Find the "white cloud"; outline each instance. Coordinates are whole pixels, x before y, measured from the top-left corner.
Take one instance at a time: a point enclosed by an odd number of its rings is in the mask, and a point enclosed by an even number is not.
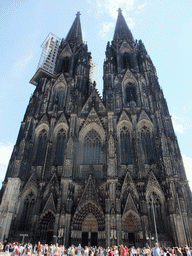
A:
[[[176,133],[183,134],[184,132],[184,128],[183,124],[180,123],[183,121],[183,120],[177,116],[176,115],[172,115],[172,120],[174,129]]]
[[[138,5],[138,9],[141,10],[145,9],[144,8],[147,4],[147,2],[144,3],[140,5]]]
[[[106,36],[112,27],[114,27],[114,22],[104,22],[99,24],[100,29],[98,33],[99,36],[102,37],[102,38]]]
[[[3,180],[4,179],[7,168],[7,166],[9,162],[9,160],[11,156],[11,154],[13,150],[13,144],[11,143],[0,143],[0,186],[1,188],[1,183]]]
[[[185,155],[182,155],[185,169],[187,176],[188,181],[189,179],[189,184],[192,190],[192,158]]]
[[[14,64],[13,68],[13,72],[15,76],[20,77],[22,72],[33,57],[32,53],[29,53],[29,54],[20,59]]]
[[[132,29],[135,25],[134,18],[129,15],[131,14],[128,15],[129,12],[134,10],[136,12],[135,13],[143,11],[147,3],[146,2],[142,4],[138,5],[136,5],[137,0],[88,0],[86,1],[90,4],[95,15],[100,18],[101,15],[106,14],[104,15],[109,14],[114,21],[116,21],[117,17],[117,12],[118,8],[121,8],[123,12],[124,17],[127,22],[129,27]],[[99,36],[103,37],[111,30],[114,25],[112,26],[110,25],[114,22],[109,22],[105,21],[107,22],[102,22],[99,27],[100,27]],[[92,9],[89,9],[89,13],[90,11]]]
[[[184,129],[182,124],[177,124],[173,119],[173,125],[175,132],[179,133],[180,134],[184,133]]]

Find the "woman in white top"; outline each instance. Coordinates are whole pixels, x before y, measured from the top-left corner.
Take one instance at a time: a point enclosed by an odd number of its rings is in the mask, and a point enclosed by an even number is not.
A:
[[[60,256],[60,248],[58,247],[58,243],[56,243],[56,245],[54,249],[53,250],[53,256]]]

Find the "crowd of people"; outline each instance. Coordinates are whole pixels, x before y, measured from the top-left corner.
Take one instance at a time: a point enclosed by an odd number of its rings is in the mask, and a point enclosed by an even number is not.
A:
[[[192,249],[187,246],[182,248],[174,247],[173,248],[169,247],[159,247],[157,242],[153,248],[147,247],[140,248],[136,248],[133,246],[129,248],[123,245],[117,246],[113,246],[105,248],[102,247],[90,246],[81,247],[81,245],[77,246],[73,246],[73,245],[68,248],[66,248],[62,245],[59,246],[58,243],[49,245],[47,244],[42,245],[41,242],[33,246],[33,245],[29,243],[24,245],[16,242],[12,244],[8,243],[4,244],[0,242],[0,254],[1,256],[3,251],[5,255],[10,256],[33,256],[31,255],[38,256],[73,256],[77,255],[78,256],[192,256]]]

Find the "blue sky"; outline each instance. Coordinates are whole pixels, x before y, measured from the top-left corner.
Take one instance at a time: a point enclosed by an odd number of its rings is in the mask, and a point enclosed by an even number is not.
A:
[[[35,88],[29,82],[35,72],[41,53],[41,44],[50,32],[62,38],[66,36],[75,18],[76,11],[81,11],[81,22],[84,41],[88,43],[88,48],[91,52],[98,71],[97,87],[102,94],[102,87],[103,63],[105,56],[105,52],[107,41],[112,41],[117,15],[117,9],[120,7],[135,39],[142,40],[156,68],[159,81],[164,93],[174,125],[189,181],[192,185],[192,64],[192,49],[191,45],[192,39],[192,0],[174,0],[170,1],[154,0],[81,0],[77,1],[56,0],[58,1],[48,0],[1,0],[0,7],[0,22],[1,26],[0,33],[0,75],[1,79],[0,92],[0,183],[3,180],[12,149],[16,141],[20,125],[24,115],[30,97]]]

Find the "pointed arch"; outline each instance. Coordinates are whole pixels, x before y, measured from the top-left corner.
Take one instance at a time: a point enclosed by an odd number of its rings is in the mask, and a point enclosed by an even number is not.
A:
[[[43,129],[39,132],[37,141],[36,143],[37,147],[35,159],[34,164],[38,166],[42,166],[44,161],[46,151],[47,141],[48,134],[46,129]]]
[[[125,126],[123,126],[120,131],[120,142],[121,158],[121,164],[124,165],[128,164],[132,164],[132,160],[131,139],[131,135],[129,129]]]
[[[102,231],[105,230],[105,220],[103,212],[99,209],[97,205],[92,202],[86,202],[86,203],[82,205],[82,206],[74,215],[72,223],[73,229],[74,230],[82,230],[82,226],[83,222],[88,214],[92,214],[96,219],[98,223],[98,231]]]
[[[143,111],[142,111],[139,118],[139,123],[138,121],[137,127],[139,134],[139,135],[141,142],[141,146],[143,155],[143,159],[144,163],[149,164],[153,164],[154,162],[153,145],[152,140],[153,142],[153,125],[150,119],[147,114]]]
[[[62,83],[58,83],[60,84],[56,84],[53,90],[52,99],[52,109],[54,105],[57,105],[57,110],[59,111],[63,110],[66,94],[66,86]]]
[[[40,241],[44,241],[44,243],[46,243],[47,233],[48,231],[52,231],[53,233],[54,229],[55,217],[55,213],[53,211],[49,210],[47,211],[42,214],[41,213],[40,220],[40,224],[39,222],[40,226],[39,228],[40,232]]]
[[[98,124],[94,122],[91,123],[90,123],[83,127],[79,134],[79,141],[83,142],[85,137],[89,131],[94,130],[98,133],[101,138],[101,140],[102,146],[105,141],[105,132],[103,128],[103,127]]]
[[[133,63],[134,65],[133,60],[133,56],[130,52],[126,52],[122,54],[122,58],[121,62],[122,66],[122,69],[133,69],[134,66]]]
[[[149,128],[147,126],[143,126],[140,130],[141,142],[143,153],[144,159],[144,163],[150,164],[154,163],[153,155],[152,140],[152,133],[151,133]]]
[[[117,133],[119,137],[120,135],[120,131],[124,126],[128,128],[130,132],[132,132],[132,128],[133,126],[130,120],[120,120],[117,125]]]
[[[102,159],[101,158],[102,154],[101,149],[101,138],[98,132],[93,129],[86,134],[86,135],[83,142],[83,164],[100,164]]]
[[[66,147],[66,132],[63,128],[59,130],[57,134],[56,143],[55,156],[53,165],[54,164],[56,166],[62,166],[64,162],[64,155]]]
[[[33,193],[32,190],[26,192],[29,192],[24,194],[26,195],[21,196],[24,198],[22,205],[21,203],[22,212],[20,220],[19,230],[24,231],[29,231],[31,227],[32,221],[33,212],[36,201],[36,197],[34,193]]]
[[[92,214],[94,213],[88,213],[82,223],[82,231],[85,231],[90,232],[88,231],[94,232],[98,232],[98,223],[96,217]]]
[[[136,105],[137,101],[137,96],[135,84],[129,82],[126,86],[125,90],[126,104],[128,105],[133,101],[134,101]]]
[[[156,224],[158,234],[162,234],[165,233],[166,228],[165,221],[166,218],[164,204],[164,197],[157,189],[153,188],[147,195],[147,207],[148,211],[149,227],[152,233],[155,233],[155,226]]]
[[[124,215],[122,219],[122,228],[123,232],[128,233],[133,232],[135,232],[133,233],[138,232],[142,230],[141,224],[141,220],[139,215],[135,212],[132,210],[127,211]]]

